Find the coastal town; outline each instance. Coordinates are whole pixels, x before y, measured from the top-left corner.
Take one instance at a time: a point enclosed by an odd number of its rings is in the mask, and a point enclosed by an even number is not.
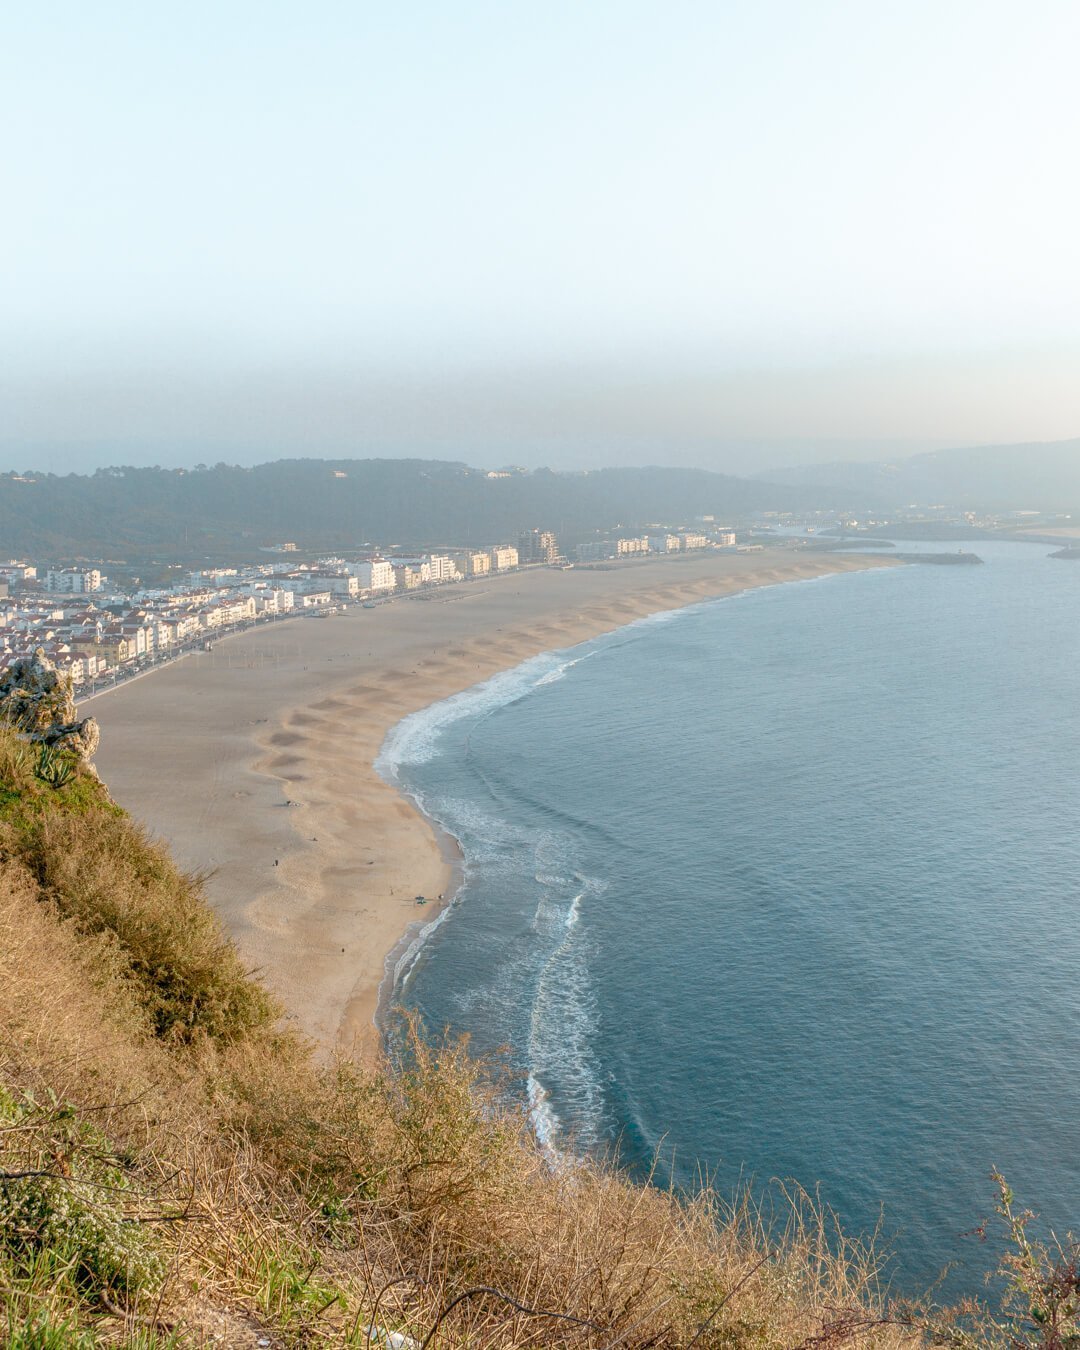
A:
[[[375,607],[397,598],[433,599],[441,588],[478,581],[527,568],[603,565],[710,549],[732,551],[739,547],[735,532],[708,519],[693,531],[667,531],[591,541],[575,548],[573,561],[562,555],[555,533],[537,528],[522,533],[515,544],[404,555],[367,551],[348,558],[327,556],[305,559],[294,542],[286,542],[261,550],[262,558],[245,565],[180,570],[171,583],[145,586],[114,582],[99,565],[52,565],[47,561],[12,559],[0,563],[0,672],[40,649],[84,697],[187,652],[207,649],[219,638],[258,624],[299,617],[327,618],[351,606]]]
[[[451,598],[445,588],[483,582],[530,568],[601,569],[633,566],[649,559],[676,559],[703,552],[734,553],[756,552],[766,545],[816,551],[895,547],[881,532],[900,525],[899,538],[948,539],[989,534],[1054,542],[1053,528],[1071,535],[1071,519],[1020,510],[1000,515],[917,508],[891,516],[861,517],[835,512],[758,512],[728,524],[711,515],[696,516],[692,522],[628,526],[575,538],[567,548],[552,530],[538,527],[521,531],[515,541],[465,548],[448,545],[407,550],[391,545],[327,553],[290,541],[254,546],[245,560],[158,563],[148,578],[134,574],[130,565],[105,559],[36,557],[0,561],[0,672],[39,650],[70,679],[81,699],[251,626],[296,618],[327,619],[351,607],[374,608],[399,599],[418,601]],[[1074,546],[1057,556],[1074,556]]]

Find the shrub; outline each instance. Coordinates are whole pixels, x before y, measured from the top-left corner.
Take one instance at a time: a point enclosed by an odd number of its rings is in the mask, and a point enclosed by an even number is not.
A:
[[[35,776],[53,788],[62,788],[74,778],[77,766],[74,757],[59,750],[52,746],[42,743],[39,750],[38,761],[35,771]]]
[[[65,1285],[82,1300],[95,1305],[103,1296],[129,1298],[158,1289],[165,1271],[150,1228],[138,1222],[140,1198],[102,1133],[80,1118],[74,1108],[58,1103],[39,1104],[31,1097],[0,1089],[0,1261],[6,1268],[6,1283],[35,1290],[39,1297]]]
[[[185,1040],[202,1035],[228,1041],[274,1021],[278,1009],[261,985],[250,978],[202,897],[200,878],[180,872],[165,850],[128,817],[102,808],[79,813],[60,811],[42,814],[19,832],[9,832],[6,843],[35,877],[43,896],[85,934],[107,934],[117,945],[158,1037]]]
[[[960,1350],[1080,1350],[1080,1242],[1071,1236],[1045,1241],[1035,1238],[1029,1230],[1037,1216],[1030,1210],[1016,1208],[1014,1193],[1002,1174],[995,1169],[991,1174],[997,1192],[995,1210],[998,1229],[1002,1232],[1006,1245],[996,1272],[1000,1287],[998,1312],[971,1298],[923,1322],[932,1343],[952,1346]],[[974,1231],[984,1240],[988,1235],[987,1222]]]

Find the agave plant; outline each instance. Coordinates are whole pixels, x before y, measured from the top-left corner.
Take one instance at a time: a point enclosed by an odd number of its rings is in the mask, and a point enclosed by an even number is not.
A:
[[[69,758],[50,745],[42,743],[40,747],[39,758],[35,773],[38,778],[55,788],[63,787],[74,776],[74,766]]]

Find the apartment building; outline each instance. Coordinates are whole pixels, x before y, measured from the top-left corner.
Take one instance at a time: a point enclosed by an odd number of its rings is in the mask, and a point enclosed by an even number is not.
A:
[[[559,556],[556,536],[553,532],[534,529],[522,533],[519,537],[518,551],[520,562],[525,563],[554,563]]]
[[[284,614],[292,611],[295,604],[295,597],[293,592],[283,588],[252,588],[252,594],[258,614],[277,615]]]
[[[454,559],[448,555],[438,555],[432,554],[427,558],[430,574],[430,581],[434,584],[461,580],[461,578]]]
[[[519,566],[519,552],[514,546],[495,546],[489,552],[493,570],[498,571],[510,570]]]
[[[96,569],[51,569],[46,572],[45,587],[48,592],[55,593],[80,594],[100,591],[102,586],[102,574]]]
[[[650,551],[656,553],[666,553],[680,551],[680,538],[676,535],[667,533],[648,536],[648,546]]]
[[[467,577],[477,577],[489,574],[492,566],[492,560],[489,553],[482,552],[468,552],[461,558],[462,569]]]
[[[348,565],[348,570],[356,579],[361,589],[372,593],[392,591],[396,585],[394,567],[390,561],[379,558],[373,558]]]
[[[396,590],[411,591],[419,588],[430,580],[430,570],[426,563],[408,563],[397,561],[392,564]]]
[[[645,554],[649,553],[649,540],[647,536],[620,539],[615,541],[615,557],[622,557]]]

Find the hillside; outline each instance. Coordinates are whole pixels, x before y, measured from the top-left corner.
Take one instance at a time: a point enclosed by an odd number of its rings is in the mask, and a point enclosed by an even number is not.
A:
[[[842,461],[770,471],[770,480],[809,490],[842,489],[863,507],[894,508],[915,504],[990,511],[1026,509],[1045,511],[1080,511],[1080,439],[1057,442],[981,446],[930,452],[891,462]]]
[[[506,1347],[746,1348],[1012,1344],[1033,1325],[1026,1311],[994,1327],[885,1305],[876,1287],[874,1253],[842,1239],[804,1194],[783,1192],[779,1225],[767,1231],[748,1204],[726,1205],[706,1192],[687,1200],[631,1183],[603,1163],[556,1164],[540,1150],[512,1098],[456,1045],[413,1039],[393,1064],[318,1063],[220,932],[195,876],[185,875],[112,801],[88,764],[59,740],[50,748],[0,725],[0,1327],[13,1350],[86,1350],[93,1346],[382,1346],[482,1350]],[[1072,1287],[1039,1268],[1035,1254],[1025,1269],[1024,1305],[1070,1330],[1076,1313],[1058,1316]],[[1022,1341],[1064,1347],[1066,1339]]]
[[[218,558],[287,540],[318,549],[351,548],[370,540],[377,543],[470,545],[515,540],[522,530],[541,526],[571,543],[595,530],[653,521],[689,521],[701,513],[723,519],[761,510],[800,509],[829,496],[816,489],[783,488],[696,470],[657,469],[608,469],[578,474],[559,474],[544,470],[495,478],[459,463],[416,460],[284,460],[249,468],[218,466],[187,471],[138,468],[107,469],[91,475],[0,474],[0,534],[9,553],[70,557],[197,559],[212,554]]]

